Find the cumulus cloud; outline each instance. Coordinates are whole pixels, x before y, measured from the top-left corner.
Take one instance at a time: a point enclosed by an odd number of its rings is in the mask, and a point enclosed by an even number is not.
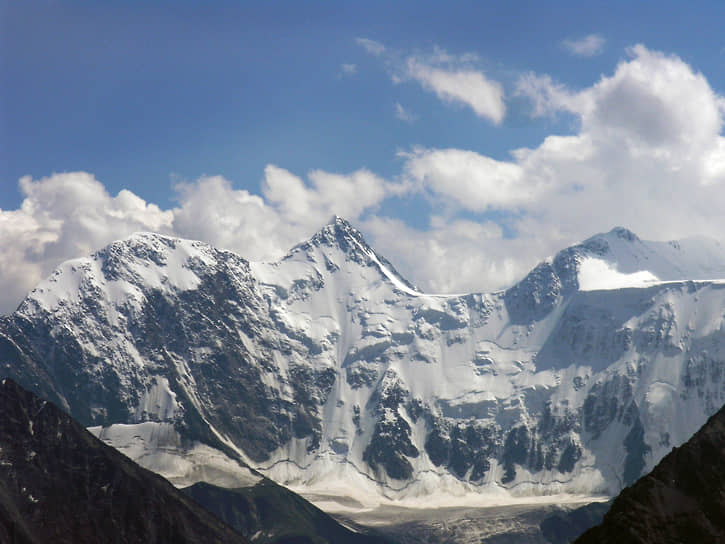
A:
[[[0,212],[0,286],[0,312],[11,311],[23,295],[63,260],[88,254],[113,240],[136,231],[171,232],[173,213],[147,203],[129,191],[124,190],[114,197],[110,196],[103,185],[90,174],[77,172],[57,174],[37,181],[25,176],[18,182],[24,198],[20,209]]]
[[[424,230],[412,228],[399,219],[373,216],[361,224],[364,231],[371,236],[376,250],[390,259],[401,274],[415,283],[419,289],[429,293],[466,293],[499,288],[510,285],[535,265],[541,254],[541,243],[535,240],[523,238],[515,240],[505,239],[501,226],[491,221],[481,222],[433,215],[430,219],[429,228]]]
[[[176,187],[180,206],[170,211],[173,215],[173,233],[182,237],[202,240],[218,247],[235,251],[251,260],[260,260],[279,257],[297,240],[298,232],[280,217],[280,211],[268,205],[262,197],[251,194],[245,190],[236,190],[229,181],[220,176],[202,178],[194,182],[179,183]]]
[[[420,188],[428,189],[435,194],[452,200],[458,206],[474,211],[486,211],[490,209],[514,207],[533,198],[537,189],[524,183],[522,167],[514,163],[498,161],[471,151],[455,149],[432,149],[416,148],[411,152],[399,154],[405,158],[404,169],[405,176]]]
[[[582,123],[581,132],[590,134],[601,140],[619,141],[623,137],[626,145],[642,151],[646,148],[654,149],[673,145],[701,150],[703,145],[713,145],[722,128],[723,98],[714,92],[703,75],[692,70],[690,66],[677,57],[649,50],[640,44],[628,50],[631,59],[620,63],[612,76],[603,78],[592,86],[579,92],[571,91],[546,75],[526,74],[519,79],[516,92],[533,100],[535,115],[566,111],[577,115]]]
[[[320,170],[315,170],[307,174],[312,186],[306,186],[301,179],[284,169],[269,164],[265,170],[265,177],[262,189],[265,198],[279,210],[280,214],[293,224],[313,228],[319,226],[321,218],[328,218],[335,214],[354,219],[360,216],[364,210],[373,207],[383,200],[388,193],[396,191],[394,186],[367,170],[360,170],[348,175],[331,174]]]
[[[522,184],[537,188],[536,199],[517,203],[525,212],[515,226],[520,235],[548,233],[569,240],[619,224],[625,225],[644,237],[663,239],[700,234],[719,236],[724,227],[725,196],[721,188],[725,180],[724,141],[721,135],[723,119],[723,98],[713,91],[704,76],[677,57],[653,51],[639,45],[629,50],[629,58],[618,65],[614,73],[581,90],[572,90],[544,75],[526,74],[519,81],[517,92],[532,99],[534,116],[566,112],[578,119],[578,127],[573,135],[547,137],[537,148],[513,150],[511,165],[519,168]],[[485,160],[475,160],[480,176],[493,175],[502,165],[489,166]],[[470,197],[468,209],[480,209],[480,201]],[[436,170],[431,166],[429,176]]]
[[[578,39],[567,39],[562,42],[563,46],[573,55],[584,57],[589,57],[597,55],[603,51],[605,40],[600,34],[591,34]]]
[[[503,86],[498,82],[486,76],[482,70],[476,68],[478,57],[473,54],[452,55],[439,48],[435,48],[431,54],[402,55],[399,51],[390,51],[380,43],[358,38],[357,42],[370,53],[383,59],[394,83],[400,83],[406,81],[416,81],[426,90],[433,93],[443,102],[469,107],[477,116],[490,120],[495,124],[500,124],[505,117],[506,111]]]

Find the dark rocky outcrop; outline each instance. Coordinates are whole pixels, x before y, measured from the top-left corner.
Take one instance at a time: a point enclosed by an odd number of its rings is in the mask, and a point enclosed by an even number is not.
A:
[[[601,525],[589,530],[577,540],[577,544],[602,543],[632,544],[637,543],[708,543],[725,542],[725,406],[709,419],[705,425],[685,444],[672,450],[649,474],[641,478],[632,486],[624,489],[616,499]]]
[[[401,416],[400,409],[409,393],[394,371],[389,371],[383,378],[379,392],[371,397],[369,402],[377,419],[371,440],[363,454],[363,459],[375,470],[384,469],[388,476],[392,478],[402,480],[410,478],[413,472],[413,468],[408,458],[417,458],[421,452],[411,443],[411,436],[412,430],[409,423]]]
[[[42,400],[6,378],[0,386],[0,525],[0,542],[43,543],[198,543],[247,543],[246,539],[184,495],[161,477],[138,466],[116,450],[102,443],[52,403]]]

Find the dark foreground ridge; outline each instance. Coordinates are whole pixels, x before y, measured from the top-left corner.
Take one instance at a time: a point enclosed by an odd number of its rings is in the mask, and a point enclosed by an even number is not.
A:
[[[246,539],[187,497],[158,475],[140,467],[112,448],[102,443],[52,403],[42,400],[8,378],[0,383],[0,521],[0,542],[5,543],[189,543],[247,543]]]
[[[611,543],[621,544],[648,543],[725,543],[725,407],[723,407],[687,442],[664,457],[651,473],[641,478],[632,486],[624,489],[613,503],[602,524],[588,531],[577,540],[576,544]]]
[[[185,493],[244,535],[254,536],[254,544],[392,544],[393,541],[383,537],[353,532],[343,526],[326,513],[298,495],[266,478],[253,487],[234,489],[226,489],[202,482],[183,489]]]
[[[601,523],[604,516],[611,506],[611,501],[605,502],[595,502],[567,511],[566,510],[554,513],[542,520],[539,526],[542,534],[546,540],[552,544],[567,544],[573,541],[588,529]]]

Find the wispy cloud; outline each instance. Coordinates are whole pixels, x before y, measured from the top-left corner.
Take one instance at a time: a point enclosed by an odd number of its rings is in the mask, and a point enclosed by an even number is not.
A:
[[[343,63],[342,65],[341,63],[341,74],[345,76],[351,76],[356,74],[357,72],[357,66],[358,65],[350,63],[352,64]]]
[[[382,55],[386,50],[385,46],[379,42],[371,39],[363,38],[356,38],[356,42],[367,51],[367,52],[376,56]]]
[[[409,77],[419,82],[424,88],[433,92],[443,101],[465,105],[471,108],[477,116],[488,119],[496,124],[501,123],[505,115],[506,107],[503,99],[504,95],[501,84],[488,78],[480,71],[455,66],[441,67],[420,58],[409,58],[407,64],[407,73]]]
[[[400,103],[396,102],[395,107],[395,114],[396,118],[407,123],[411,123],[415,122],[418,118],[418,116],[409,111],[403,107]]]
[[[568,39],[563,41],[562,44],[571,54],[582,57],[590,57],[602,53],[606,40],[600,34],[590,34],[579,39]]]
[[[432,92],[443,102],[470,107],[476,115],[489,120],[496,124],[501,123],[506,113],[503,86],[498,82],[486,76],[484,72],[476,67],[479,58],[474,54],[469,53],[454,55],[436,47],[431,54],[404,55],[398,51],[390,50],[378,42],[357,38],[358,43],[369,52],[383,59],[394,83],[401,83],[405,81],[416,81],[426,90]]]
[[[577,103],[580,99],[576,94],[571,92],[563,85],[554,81],[549,75],[540,75],[530,72],[520,76],[516,84],[515,95],[525,97],[531,101],[533,108],[530,115],[535,118],[554,114],[560,111],[578,111],[579,107]]]

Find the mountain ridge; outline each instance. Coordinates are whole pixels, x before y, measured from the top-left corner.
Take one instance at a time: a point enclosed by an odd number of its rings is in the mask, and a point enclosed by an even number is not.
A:
[[[255,263],[199,242],[142,233],[108,246],[90,258],[71,261],[31,292],[15,314],[0,318],[0,369],[37,389],[53,393],[78,418],[111,441],[146,457],[161,446],[140,442],[126,426],[142,425],[172,433],[182,455],[205,443],[299,489],[333,486],[339,494],[361,491],[371,500],[425,496],[440,488],[452,498],[494,493],[612,493],[656,461],[670,444],[684,441],[725,396],[722,376],[706,383],[701,377],[716,372],[725,356],[717,346],[722,318],[717,309],[725,297],[721,283],[709,281],[652,282],[628,288],[617,275],[617,287],[585,291],[578,288],[582,262],[610,255],[608,263],[626,277],[634,270],[617,263],[617,255],[645,255],[684,250],[642,241],[625,229],[616,229],[556,254],[507,291],[445,296],[427,295],[412,288],[368,246],[361,234],[340,217],[275,263]],[[202,465],[175,476],[178,485],[192,485]],[[694,271],[701,251],[689,250],[683,267]],[[706,268],[714,271],[718,253],[712,251]],[[234,471],[218,478],[233,485]],[[670,416],[675,422],[670,431],[663,422]]]

